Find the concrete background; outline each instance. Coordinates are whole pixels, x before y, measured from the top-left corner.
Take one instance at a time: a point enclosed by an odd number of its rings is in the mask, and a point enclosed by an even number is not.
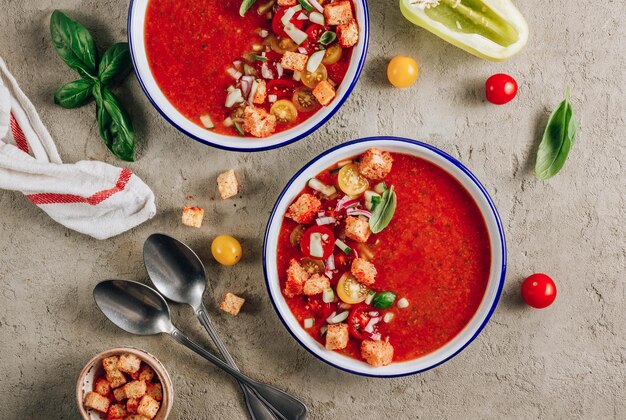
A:
[[[91,295],[94,284],[107,277],[148,281],[142,263],[142,243],[149,234],[161,230],[188,242],[199,252],[210,271],[211,288],[205,299],[215,313],[215,322],[245,372],[302,396],[316,419],[377,418],[626,418],[626,285],[626,246],[623,225],[626,218],[625,134],[626,1],[518,1],[532,31],[528,47],[518,56],[504,64],[485,63],[404,21],[394,1],[371,0],[372,33],[369,57],[359,84],[341,111],[315,135],[277,152],[241,154],[217,151],[188,139],[167,124],[149,104],[133,76],[126,81],[123,98],[134,119],[142,149],[138,163],[127,165],[151,185],[157,196],[158,215],[145,225],[111,240],[97,241],[60,227],[19,194],[0,190],[0,419],[77,418],[74,397],[76,376],[93,354],[118,345],[132,345],[146,349],[161,359],[172,375],[176,392],[172,419],[245,419],[238,388],[233,381],[166,337],[137,338],[119,331],[98,312]],[[284,183],[306,161],[331,146],[353,138],[378,134],[393,134],[425,140],[464,161],[485,184],[499,208],[506,230],[509,249],[509,269],[503,297],[493,318],[479,338],[454,360],[422,375],[393,380],[363,379],[331,368],[301,349],[282,326],[265,295],[261,262],[262,237],[269,212]],[[51,46],[47,23],[52,9],[61,8],[90,28],[101,46],[125,39],[127,0],[1,0],[0,5],[0,53],[46,122],[66,163],[91,158],[118,164],[99,142],[92,104],[70,112],[52,104],[52,91],[76,76],[62,63]],[[571,86],[573,105],[581,128],[578,139],[563,172],[548,182],[536,181],[532,172],[535,152],[550,111],[562,100],[567,85]],[[520,281],[537,270],[555,278],[559,295],[553,307],[539,311],[524,306],[520,300]],[[422,67],[419,82],[410,90],[393,90],[384,79],[385,62],[396,54],[412,55]],[[483,99],[483,81],[495,72],[510,72],[521,84],[518,98],[504,107],[492,106]],[[223,231],[239,237],[244,245],[244,261],[232,268],[219,268],[210,257],[209,240]],[[215,176],[226,168],[235,168],[243,183],[242,197],[225,202],[216,199]],[[217,313],[215,302],[226,290],[242,293],[248,300],[243,313],[236,319]],[[179,224],[180,208],[189,202],[206,208],[203,229],[185,228]],[[206,344],[208,340],[186,307],[174,307],[174,320],[194,338]]]

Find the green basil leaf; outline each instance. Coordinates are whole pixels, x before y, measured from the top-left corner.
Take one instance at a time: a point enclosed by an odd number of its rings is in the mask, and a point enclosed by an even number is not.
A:
[[[380,309],[384,309],[390,307],[394,302],[396,298],[396,294],[392,292],[383,292],[376,294],[372,301],[373,306]]]
[[[99,65],[98,74],[100,81],[103,85],[107,85],[111,81],[118,76],[124,76],[129,72],[132,67],[132,62],[128,43],[124,42],[112,45],[103,55]]]
[[[96,108],[98,123],[100,134],[105,144],[114,155],[122,160],[131,162],[134,161],[135,145],[135,133],[129,116],[119,101],[115,96],[107,87],[100,84],[95,84],[93,91],[96,101]]]
[[[64,85],[57,90],[54,95],[54,102],[59,105],[67,109],[76,108],[85,104],[92,96],[93,81],[90,79],[80,79]]]
[[[67,65],[75,70],[83,77],[91,77],[95,76],[97,56],[97,52],[95,43],[90,33],[84,26],[68,17],[60,11],[56,10],[52,13],[50,24],[51,37],[55,48],[60,57],[64,60]]]
[[[331,31],[325,31],[320,37],[318,41],[320,44],[326,46],[330,44],[335,41],[337,37],[335,33]]]
[[[241,17],[244,17],[247,11],[253,6],[256,1],[257,0],[242,0],[241,7],[240,5],[239,13]]]
[[[393,186],[390,188],[385,190],[382,195],[381,201],[373,208],[371,216],[369,220],[370,230],[374,233],[379,233],[388,226],[395,212],[397,204],[397,197]]]
[[[565,99],[552,114],[548,122],[538,149],[535,169],[535,173],[538,178],[544,180],[551,178],[559,172],[563,167],[570,151],[575,141],[577,129],[576,123],[572,107],[569,101],[569,88]]]

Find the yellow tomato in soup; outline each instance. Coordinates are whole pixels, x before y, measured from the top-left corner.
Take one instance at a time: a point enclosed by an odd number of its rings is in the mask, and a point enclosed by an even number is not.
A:
[[[310,72],[306,69],[302,72],[301,76],[301,80],[304,85],[312,89],[314,89],[320,82],[328,79],[327,69],[324,64],[320,64],[315,72]]]
[[[338,184],[340,189],[346,194],[352,197],[356,197],[366,191],[369,186],[368,180],[359,173],[357,165],[353,164],[348,164],[340,169],[338,176]]]
[[[345,273],[340,279],[337,285],[337,295],[342,301],[348,304],[354,304],[362,302],[366,299],[368,292],[367,287],[360,283],[349,273]]]
[[[405,88],[412,86],[414,84],[418,77],[419,68],[415,60],[409,57],[399,56],[395,56],[389,63],[387,70],[387,75],[390,83],[396,87]]]
[[[278,122],[285,124],[287,124],[295,121],[298,115],[297,110],[295,106],[291,101],[287,100],[279,100],[273,104],[269,112],[277,117]]]
[[[211,247],[213,257],[221,264],[225,266],[232,266],[239,262],[242,256],[242,248],[238,240],[231,236],[225,235],[219,235],[213,241]]]

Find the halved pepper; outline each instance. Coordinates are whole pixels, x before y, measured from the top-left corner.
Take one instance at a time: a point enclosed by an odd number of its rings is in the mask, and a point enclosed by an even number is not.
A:
[[[454,45],[482,58],[493,61],[503,61],[518,53],[525,46],[528,36],[528,26],[523,16],[510,0],[400,0],[401,11],[406,18],[413,23],[426,29]]]

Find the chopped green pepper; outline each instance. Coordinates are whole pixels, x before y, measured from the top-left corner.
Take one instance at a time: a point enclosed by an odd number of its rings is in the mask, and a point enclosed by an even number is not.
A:
[[[409,21],[428,30],[438,36],[454,45],[482,58],[493,61],[504,61],[519,52],[525,46],[528,36],[528,26],[523,16],[510,0],[400,0],[400,7],[403,14]]]

